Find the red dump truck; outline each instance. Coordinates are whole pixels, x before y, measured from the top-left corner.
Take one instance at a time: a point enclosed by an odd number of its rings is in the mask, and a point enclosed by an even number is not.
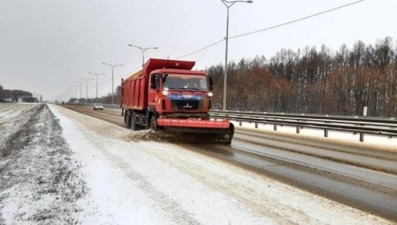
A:
[[[212,86],[212,79],[203,71],[192,70],[195,64],[195,61],[186,61],[162,59],[149,59],[144,65],[143,69],[123,80],[121,84],[121,105],[124,117],[125,126],[134,130],[142,128],[156,130],[166,130],[196,134],[199,138],[203,137],[212,139],[218,142],[230,144],[234,133],[234,128],[233,124],[226,120],[215,120],[211,119],[208,113],[211,108]]]

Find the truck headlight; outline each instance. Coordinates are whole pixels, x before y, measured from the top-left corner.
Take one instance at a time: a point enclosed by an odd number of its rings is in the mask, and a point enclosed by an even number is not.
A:
[[[163,95],[167,96],[168,95],[168,91],[167,90],[163,90],[162,93]]]

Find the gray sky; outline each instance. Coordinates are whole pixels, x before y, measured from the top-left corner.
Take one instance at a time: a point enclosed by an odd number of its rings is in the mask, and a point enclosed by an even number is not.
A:
[[[20,89],[41,94],[45,100],[60,99],[73,83],[82,82],[81,78],[95,78],[87,72],[103,72],[107,75],[99,77],[98,95],[101,96],[111,92],[111,69],[101,63],[124,64],[124,67],[115,67],[115,87],[120,83],[120,79],[138,70],[142,62],[142,54],[139,49],[126,46],[132,44],[144,47],[158,46],[159,50],[148,50],[145,54],[145,58],[175,58],[188,54],[224,38],[226,31],[226,8],[220,0],[0,0],[0,84],[7,89]],[[229,40],[229,59],[237,61],[244,57],[252,58],[259,54],[269,58],[282,48],[290,48],[294,50],[308,46],[320,46],[324,44],[336,51],[344,43],[351,47],[356,41],[361,40],[368,44],[375,44],[377,40],[390,36],[396,40],[397,36],[396,21],[397,0],[367,0],[358,4],[300,22],[255,34]],[[230,19],[229,36],[241,34],[270,27],[356,1],[354,0],[254,0],[253,4],[237,3],[230,8]],[[205,50],[182,59],[197,61],[195,69],[204,69],[209,66],[224,62],[225,43],[224,41]],[[88,83],[88,97],[95,97],[95,79]],[[82,97],[85,97],[85,84],[83,84]]]

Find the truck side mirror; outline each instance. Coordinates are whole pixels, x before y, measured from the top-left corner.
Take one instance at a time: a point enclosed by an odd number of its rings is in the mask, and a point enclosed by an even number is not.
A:
[[[159,77],[157,74],[155,77],[155,87],[154,87],[158,92],[159,90],[160,82],[159,81]]]
[[[211,76],[209,76],[208,79],[209,86],[209,90],[212,91],[213,89],[213,81]]]

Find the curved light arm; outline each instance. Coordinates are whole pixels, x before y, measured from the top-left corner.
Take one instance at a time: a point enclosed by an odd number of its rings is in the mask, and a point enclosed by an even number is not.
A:
[[[105,73],[97,73],[89,72],[87,73],[92,74],[96,76],[103,75],[105,75]]]
[[[123,64],[109,64],[104,62],[101,64],[109,66],[113,68],[119,66],[123,66]]]
[[[231,1],[225,0],[221,0],[222,2],[229,3],[230,4],[239,2],[248,3],[253,3],[253,1],[251,0],[235,0]]]
[[[87,82],[90,80],[94,80],[93,79],[87,78],[79,78]]]
[[[144,67],[144,52],[149,49],[159,49],[156,47],[144,47],[146,48],[130,44],[128,44],[128,46],[138,48],[141,50],[142,54],[142,67]]]
[[[149,49],[158,49],[158,47],[142,47],[130,44],[128,44],[128,46],[137,48],[141,50],[143,52],[144,52]]]
[[[226,0],[221,0],[224,5],[228,8],[229,8],[236,3],[240,3],[238,2],[245,3],[253,3],[253,1],[251,0],[245,0],[247,1],[241,0],[228,1]]]

